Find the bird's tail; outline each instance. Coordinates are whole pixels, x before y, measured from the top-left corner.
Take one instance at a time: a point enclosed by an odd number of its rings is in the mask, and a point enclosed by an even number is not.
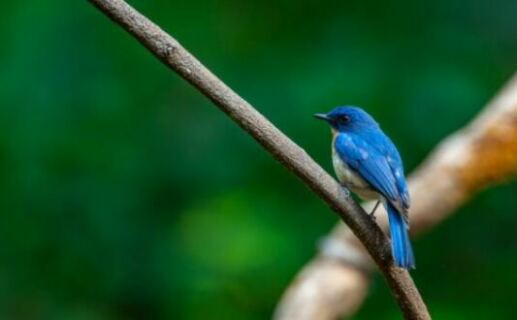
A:
[[[406,220],[404,218],[396,209],[393,205],[388,202],[386,206],[388,214],[389,224],[391,236],[391,240],[392,252],[395,263],[398,266],[407,269],[415,269],[415,261],[413,251],[409,237],[408,231],[409,227]]]

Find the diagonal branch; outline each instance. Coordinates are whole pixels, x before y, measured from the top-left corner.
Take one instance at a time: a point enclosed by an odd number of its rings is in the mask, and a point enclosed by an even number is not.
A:
[[[122,0],[88,0],[133,36],[159,59],[216,104],[224,112],[257,141],[283,165],[296,175],[332,208],[350,228],[365,247],[383,273],[402,312],[407,319],[430,319],[427,309],[412,279],[407,271],[394,266],[390,252],[388,240],[381,228],[368,217],[363,210],[336,181],[317,164],[305,151],[291,140],[248,103],[213,74],[173,38],[148,19]]]

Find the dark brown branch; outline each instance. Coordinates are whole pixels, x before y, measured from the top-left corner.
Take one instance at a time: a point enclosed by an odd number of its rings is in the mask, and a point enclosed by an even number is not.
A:
[[[215,76],[173,38],[122,0],[88,0],[133,36],[159,59],[210,99],[222,110],[287,168],[295,174],[330,206],[353,231],[367,249],[383,273],[406,319],[430,319],[427,309],[408,272],[394,266],[390,253],[388,239],[378,225],[371,220],[357,203],[350,198],[348,193],[301,148],[292,141],[242,98]]]

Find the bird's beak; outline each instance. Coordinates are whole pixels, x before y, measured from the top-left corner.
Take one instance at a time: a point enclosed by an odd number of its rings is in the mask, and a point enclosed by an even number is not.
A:
[[[327,115],[328,114],[321,113],[317,113],[313,115],[315,118],[327,121],[331,120],[330,119]]]

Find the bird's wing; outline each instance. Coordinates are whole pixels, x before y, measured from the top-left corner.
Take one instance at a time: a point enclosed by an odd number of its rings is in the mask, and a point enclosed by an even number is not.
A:
[[[400,212],[407,211],[410,205],[410,196],[404,174],[403,162],[397,149],[389,137],[381,131],[380,134],[369,132],[360,136],[369,145],[373,146],[373,148],[382,154],[386,159],[394,177],[399,196],[399,203],[394,203],[394,205],[398,207]]]
[[[356,135],[352,134],[340,134],[336,137],[335,146],[337,153],[344,162],[372,186],[372,188],[381,194],[389,201],[395,205],[400,203],[400,196],[397,184],[397,180],[388,161],[386,156],[377,148]]]
[[[382,152],[385,156],[393,174],[394,175],[402,206],[406,211],[410,205],[410,197],[407,185],[404,174],[404,169],[402,161],[398,151],[392,141],[384,134],[381,139],[384,139],[384,143],[381,143],[383,147]]]

